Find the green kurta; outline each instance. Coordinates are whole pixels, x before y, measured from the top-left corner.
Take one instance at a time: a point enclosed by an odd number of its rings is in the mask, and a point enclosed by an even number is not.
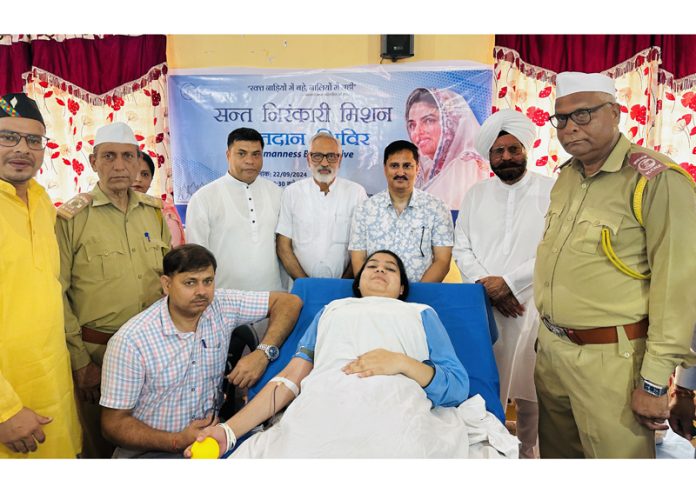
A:
[[[641,175],[628,163],[631,155],[643,153],[663,163],[672,162],[667,156],[633,144],[622,136],[598,173],[586,179],[582,173],[582,164],[574,159],[565,164],[551,193],[551,201],[546,218],[545,232],[537,252],[534,281],[534,296],[540,315],[549,317],[557,325],[579,329],[628,324],[649,317],[650,323],[645,355],[640,372],[643,377],[660,385],[665,385],[676,366],[691,358],[690,365],[695,363],[689,349],[696,317],[696,197],[690,181],[673,170],[666,170],[649,180],[644,194],[643,207],[644,229],[636,220],[631,206],[634,189]],[[608,259],[602,251],[600,236],[603,226],[611,230],[611,242],[618,257],[630,267],[641,273],[652,272],[650,280],[638,280],[621,273]]]
[[[129,201],[126,214],[114,206],[97,185],[90,193],[93,198],[90,204],[75,212],[69,220],[59,216],[56,226],[61,262],[61,281],[64,293],[65,331],[74,372],[90,363],[90,356],[81,337],[81,327],[85,326],[105,332],[115,332],[129,319],[150,305],[162,296],[160,281],[163,255],[169,250],[171,235],[163,220],[160,200],[137,192],[129,191]]]

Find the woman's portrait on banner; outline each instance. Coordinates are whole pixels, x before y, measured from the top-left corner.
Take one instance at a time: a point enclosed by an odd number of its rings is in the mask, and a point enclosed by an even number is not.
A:
[[[481,126],[463,96],[449,89],[417,88],[407,98],[405,112],[406,126],[409,138],[419,149],[419,173],[415,186],[440,198],[453,210],[458,210],[462,199],[467,190],[475,183],[489,176],[489,165],[476,151],[473,144]]]

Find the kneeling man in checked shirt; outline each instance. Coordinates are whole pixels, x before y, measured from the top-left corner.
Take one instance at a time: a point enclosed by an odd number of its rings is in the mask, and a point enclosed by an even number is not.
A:
[[[269,326],[262,342],[257,349],[265,352],[269,361],[278,357],[278,349],[292,329],[298,317],[303,302],[296,296],[278,292],[253,292],[214,288],[216,263],[212,253],[200,245],[190,244],[175,248],[165,255],[163,262],[162,286],[166,296],[127,322],[108,343],[103,366],[101,399],[102,413],[102,432],[107,439],[118,445],[113,458],[182,457],[181,453],[196,437],[201,430],[214,422],[222,400],[221,388],[231,332],[237,326],[270,317]],[[243,376],[242,386],[252,385],[251,375]],[[233,368],[230,378],[237,377]]]

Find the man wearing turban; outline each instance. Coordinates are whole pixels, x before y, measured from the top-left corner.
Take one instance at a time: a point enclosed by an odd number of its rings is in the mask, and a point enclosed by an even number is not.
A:
[[[533,303],[532,280],[537,245],[543,234],[544,215],[548,206],[553,179],[526,170],[527,157],[536,136],[534,123],[517,111],[505,109],[491,115],[483,124],[476,140],[477,151],[483,156],[487,156],[495,176],[475,184],[463,198],[455,229],[455,243],[453,254],[464,281],[483,285],[494,307],[494,316],[501,335],[493,347],[500,378],[500,397],[504,408],[509,399],[514,399],[517,407],[517,435],[521,442],[520,457],[532,458],[536,456],[538,410],[533,378],[535,356],[533,347],[538,328],[538,314]]]

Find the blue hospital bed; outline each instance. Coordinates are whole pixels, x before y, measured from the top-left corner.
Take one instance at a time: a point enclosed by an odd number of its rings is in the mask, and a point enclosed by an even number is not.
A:
[[[505,414],[499,398],[499,377],[491,345],[497,340],[498,334],[490,303],[482,286],[477,284],[411,283],[408,301],[428,304],[435,309],[447,330],[457,355],[468,372],[470,380],[470,396],[480,394],[485,401],[487,409],[505,424]],[[298,279],[293,286],[292,293],[297,295],[305,302],[293,331],[281,347],[279,359],[270,364],[260,381],[248,391],[249,399],[257,394],[268,381],[285,367],[294,354],[300,339],[318,311],[333,300],[352,296],[352,280],[332,279]]]

